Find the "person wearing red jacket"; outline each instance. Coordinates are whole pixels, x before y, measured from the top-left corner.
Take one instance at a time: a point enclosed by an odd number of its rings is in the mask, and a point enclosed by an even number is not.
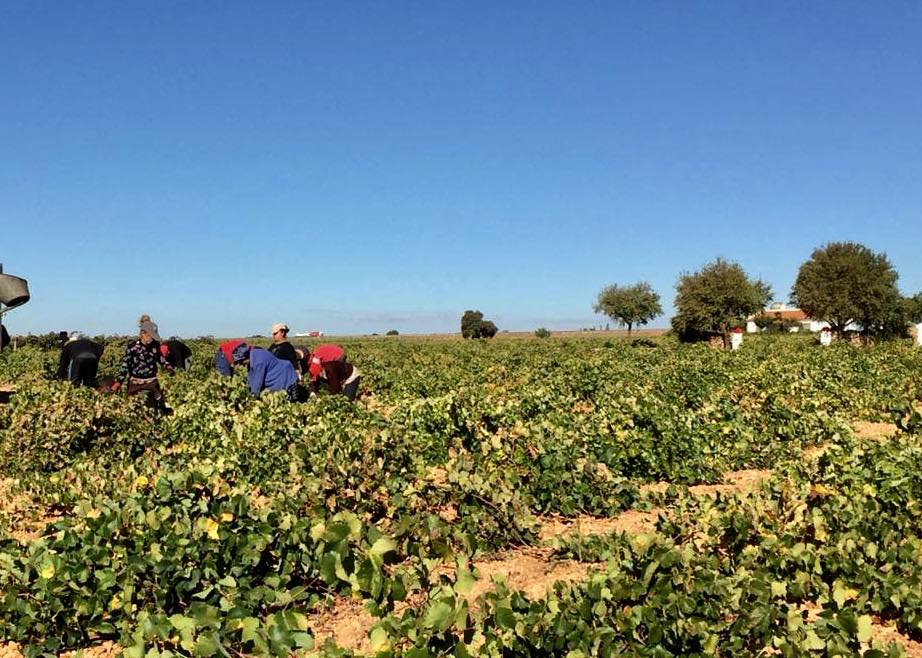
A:
[[[333,344],[323,344],[316,347],[309,357],[308,373],[310,378],[310,390],[312,394],[317,394],[324,387],[331,393],[341,393],[351,400],[356,400],[360,378],[360,373],[356,367],[347,362],[345,352],[341,346]]]

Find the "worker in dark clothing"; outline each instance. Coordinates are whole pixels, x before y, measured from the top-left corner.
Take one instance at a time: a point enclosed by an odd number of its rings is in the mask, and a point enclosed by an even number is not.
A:
[[[287,325],[283,323],[277,323],[272,326],[272,334],[273,344],[267,349],[271,354],[277,358],[290,362],[294,368],[296,373],[301,373],[300,361],[294,348],[287,338],[289,330]]]
[[[356,398],[360,381],[360,374],[357,368],[347,362],[344,350],[341,346],[333,344],[323,344],[316,347],[309,359],[310,390],[312,395],[319,393],[322,388],[326,388],[330,393],[341,393],[351,400]]]
[[[188,370],[191,365],[192,353],[189,347],[184,343],[177,339],[174,338],[160,343],[160,350],[167,361],[175,370]]]
[[[301,375],[303,378],[309,371],[310,350],[307,346],[301,345],[296,345],[294,348],[298,361],[298,366],[296,369]]]
[[[0,350],[5,349],[9,345],[11,341],[9,333],[4,325],[0,325]]]
[[[127,378],[128,382],[127,391],[129,396],[143,392],[147,393],[147,404],[165,415],[172,414],[172,409],[167,406],[157,377],[158,367],[162,367],[172,373],[173,369],[163,356],[159,348],[160,337],[155,324],[148,319],[140,322],[139,338],[128,345],[123,362],[116,381],[112,386],[112,391],[118,391],[121,387],[121,382]]]
[[[72,332],[69,336],[61,351],[57,374],[57,379],[70,381],[74,386],[80,386],[95,387],[99,362],[104,350],[104,346],[86,338],[78,332]]]

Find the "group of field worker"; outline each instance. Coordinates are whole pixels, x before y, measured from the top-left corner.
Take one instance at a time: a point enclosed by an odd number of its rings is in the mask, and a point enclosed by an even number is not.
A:
[[[359,370],[347,361],[343,348],[334,344],[323,344],[310,351],[305,347],[294,347],[288,340],[289,329],[284,323],[272,325],[272,345],[266,350],[241,340],[223,341],[215,355],[215,368],[222,375],[231,376],[236,366],[247,367],[249,390],[256,397],[264,390],[285,392],[291,402],[303,401],[323,390],[337,394],[341,393],[351,400],[356,398],[360,381]],[[162,368],[171,373],[190,366],[192,353],[188,346],[176,339],[162,341],[156,324],[146,314],[139,318],[139,337],[128,344],[117,378],[105,378],[97,385],[98,366],[105,347],[77,332],[59,334],[61,349],[57,377],[79,386],[97,387],[101,391],[118,392],[125,381],[128,396],[146,392],[148,405],[164,414],[173,413],[165,401],[158,377],[158,370]]]
[[[215,355],[215,369],[224,376],[231,376],[235,366],[246,366],[248,373],[248,382],[251,394],[255,396],[264,390],[285,391],[291,401],[301,401],[324,390],[336,394],[341,393],[351,400],[357,397],[360,375],[358,369],[347,361],[345,352],[341,346],[333,344],[321,344],[311,352],[305,347],[292,345],[288,339],[289,327],[283,323],[277,323],[272,326],[272,345],[266,350],[239,340],[223,341]]]

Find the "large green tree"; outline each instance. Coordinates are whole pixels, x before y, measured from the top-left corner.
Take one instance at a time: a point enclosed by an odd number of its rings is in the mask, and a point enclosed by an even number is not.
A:
[[[466,310],[462,316],[461,321],[461,331],[463,338],[492,338],[499,330],[493,321],[483,319],[483,312],[472,310]]]
[[[635,284],[623,286],[617,285],[610,285],[602,289],[593,308],[595,312],[604,314],[622,326],[627,326],[629,337],[634,325],[644,325],[662,313],[659,296],[647,282],[640,282]]]
[[[672,319],[673,330],[685,341],[716,334],[721,336],[727,346],[732,329],[745,323],[747,317],[761,310],[771,298],[771,288],[759,279],[750,279],[740,264],[719,258],[696,272],[682,275],[677,284],[677,294],[675,300],[676,314]]]
[[[906,329],[906,303],[896,287],[897,275],[885,253],[875,253],[864,245],[853,242],[834,242],[815,249],[809,259],[801,265],[790,297],[809,317],[828,322],[833,333],[842,334],[851,323],[859,325],[865,334],[889,333]]]

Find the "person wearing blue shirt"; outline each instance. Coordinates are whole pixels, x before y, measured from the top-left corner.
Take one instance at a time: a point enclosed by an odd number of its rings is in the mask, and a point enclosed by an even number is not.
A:
[[[295,402],[299,401],[299,393],[298,386],[299,378],[292,364],[286,360],[279,359],[266,350],[252,347],[244,342],[233,349],[232,357],[234,365],[245,364],[248,370],[248,382],[251,394],[257,397],[263,390],[278,391],[285,391],[290,401]]]

